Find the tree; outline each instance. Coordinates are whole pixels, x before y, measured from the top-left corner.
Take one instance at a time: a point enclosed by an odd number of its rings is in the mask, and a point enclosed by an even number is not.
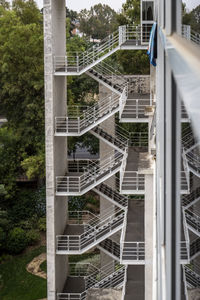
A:
[[[29,1],[21,0],[13,0],[12,4],[12,8],[16,13],[17,17],[19,17],[23,24],[31,24],[36,23],[34,24],[42,23],[42,16],[39,10],[35,1],[33,0],[27,0]]]
[[[117,19],[119,24],[121,25],[130,24],[140,24],[140,0],[126,0],[126,2],[122,5],[123,9],[123,11],[122,13],[118,15]]]
[[[19,157],[21,161],[25,160],[30,156],[39,156],[38,159],[33,160],[33,163],[41,157],[41,152],[44,151],[44,94],[43,90],[44,86],[43,73],[43,32],[42,25],[39,21],[41,17],[39,11],[36,7],[33,1],[23,2],[25,1],[17,0],[14,3],[14,9],[9,11],[1,8],[0,29],[0,60],[0,111],[8,120],[8,128],[12,129],[13,134],[17,136],[21,146]]]
[[[80,30],[88,36],[90,36],[94,39],[102,39],[104,38],[114,31],[117,27],[117,14],[112,8],[107,5],[99,3],[99,4],[93,6],[90,10],[85,10],[87,9],[81,10],[81,11],[79,15],[80,21]]]

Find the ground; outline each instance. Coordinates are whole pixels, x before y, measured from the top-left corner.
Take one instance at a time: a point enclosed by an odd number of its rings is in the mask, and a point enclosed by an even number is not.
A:
[[[0,300],[34,300],[41,299],[46,297],[46,280],[30,273],[26,269],[27,265],[36,257],[45,252],[46,248],[43,246],[37,248],[23,254],[13,257],[8,261],[0,265]]]

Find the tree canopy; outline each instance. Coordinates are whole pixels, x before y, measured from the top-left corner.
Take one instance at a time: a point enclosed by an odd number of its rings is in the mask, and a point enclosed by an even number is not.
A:
[[[79,13],[80,25],[80,29],[85,35],[90,36],[94,39],[102,39],[104,38],[111,33],[117,28],[117,14],[112,8],[107,5],[99,3],[100,4],[95,5],[88,10],[84,9]]]

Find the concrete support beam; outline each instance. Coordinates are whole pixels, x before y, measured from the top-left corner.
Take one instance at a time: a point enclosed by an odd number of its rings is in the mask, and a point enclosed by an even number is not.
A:
[[[44,0],[44,51],[45,73],[45,116],[46,150],[46,191],[47,213],[47,268],[48,300],[55,300],[57,291],[61,292],[67,277],[67,256],[60,256],[56,255],[56,234],[62,234],[66,225],[67,207],[67,197],[60,198],[55,196],[55,178],[57,175],[64,174],[66,169],[67,146],[67,142],[66,138],[54,137],[54,121],[56,115],[66,115],[66,77],[54,77],[54,55],[65,55],[66,47],[66,42],[65,21],[66,17],[65,12],[65,1],[63,0],[56,1],[50,0]]]

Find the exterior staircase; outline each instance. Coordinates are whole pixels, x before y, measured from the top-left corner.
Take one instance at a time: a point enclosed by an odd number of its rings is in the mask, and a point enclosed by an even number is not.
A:
[[[122,162],[127,159],[127,153],[122,154],[122,153],[112,151],[112,152],[108,153],[105,158],[101,160],[101,166],[95,162],[87,169],[80,175],[69,174],[66,176],[56,176],[56,196],[78,195],[82,195],[90,190],[94,188],[101,183],[115,174],[120,170],[122,166]]]
[[[198,274],[192,269],[193,267],[192,265],[186,266],[188,265],[184,266],[185,276],[187,284],[187,287],[191,289],[198,288],[200,287],[200,275]]]
[[[110,65],[104,61],[103,61],[97,65],[91,69],[90,69],[85,73],[89,76],[101,84],[102,84],[106,87],[113,92],[114,92],[119,95],[121,95],[125,87],[128,87],[128,81],[124,78],[123,74],[118,71]]]
[[[122,153],[126,152],[128,147],[129,142],[128,138],[120,133],[120,131],[117,131],[117,126],[115,129],[115,134],[113,135],[107,133],[103,126],[99,125],[90,131],[93,135],[102,140],[110,146]]]
[[[185,215],[188,229],[194,233],[198,236],[200,237],[200,216],[198,211],[193,211],[191,206],[189,209],[185,210]]]
[[[120,260],[120,244],[116,242],[111,239],[108,238],[106,239],[100,243],[97,247],[102,251],[108,255],[115,260],[119,262]]]
[[[68,108],[68,116],[57,116],[55,119],[55,136],[80,136],[84,134],[104,121],[119,111],[119,96],[114,93],[110,95],[99,101],[92,106],[84,107],[77,106]]]
[[[83,291],[79,293],[71,292],[66,289],[61,293],[57,293],[57,300],[85,300],[87,296],[87,290],[91,288],[114,288],[121,287],[124,281],[125,267],[117,264],[115,264],[113,271],[113,263],[110,263],[105,266],[101,268],[97,268],[93,266],[92,270],[93,272],[90,271],[88,275],[87,272],[82,272],[83,266],[81,266],[81,272],[70,275],[71,279],[76,279],[70,281],[74,283],[74,284],[79,285],[80,283],[80,278],[84,284]]]
[[[182,198],[182,204],[185,210],[187,209],[196,203],[200,200],[200,187],[197,188],[189,194],[187,195],[183,195]]]
[[[122,229],[124,221],[125,210],[118,208],[113,209],[113,205],[111,208],[106,210],[102,214],[91,219],[87,222],[85,222],[80,225],[81,220],[77,219],[74,221],[72,225],[67,225],[66,229],[63,235],[56,236],[57,244],[57,254],[81,254],[87,251],[95,246],[118,231]],[[76,226],[75,221],[78,222]]]
[[[124,195],[122,195],[116,190],[114,190],[106,184],[105,183],[101,183],[101,184],[96,186],[93,190],[98,194],[106,199],[118,207],[122,209],[124,209],[127,207],[128,203],[128,197]]]
[[[99,44],[91,47],[87,50],[83,52],[77,53],[70,52],[65,56],[54,56],[54,71],[56,76],[71,75],[80,75],[92,68],[99,63],[117,51],[121,49],[126,49],[131,50],[138,49],[147,49],[150,33],[145,38],[141,34],[141,27],[134,25],[122,25],[124,26],[119,26],[118,30],[111,34],[100,42]],[[149,25],[150,27],[153,25]]]
[[[190,243],[190,260],[192,260],[200,254],[200,239],[199,237],[197,238],[193,241]]]

